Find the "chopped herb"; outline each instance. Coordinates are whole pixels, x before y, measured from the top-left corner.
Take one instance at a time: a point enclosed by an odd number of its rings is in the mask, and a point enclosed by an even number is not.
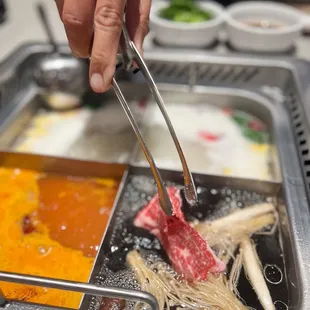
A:
[[[247,126],[249,121],[248,116],[242,113],[234,113],[232,117],[235,122],[241,127]]]
[[[199,6],[195,4],[193,0],[172,0],[170,6],[161,10],[160,13],[160,17],[169,20],[177,22],[194,23],[207,21],[213,18],[212,12],[202,10]]]
[[[267,138],[266,133],[253,130],[249,128],[244,128],[242,131],[244,136],[253,142],[257,143],[258,144],[263,144],[267,142]]]
[[[260,144],[262,144],[267,143],[268,139],[268,133],[266,132],[266,128],[265,126],[261,121],[245,112],[235,110],[232,114],[232,118],[240,128],[244,137],[255,143]]]

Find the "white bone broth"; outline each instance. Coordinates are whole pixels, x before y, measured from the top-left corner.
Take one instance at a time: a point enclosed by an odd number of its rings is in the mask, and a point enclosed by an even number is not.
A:
[[[268,180],[272,178],[269,168],[272,146],[270,142],[270,136],[266,126],[262,121],[249,114],[239,111],[206,104],[190,105],[168,102],[166,107],[182,147],[191,170],[195,172],[251,178],[256,178]],[[181,169],[181,163],[165,122],[157,106],[152,104],[148,108],[144,133],[145,139],[150,148],[159,167],[169,169]],[[137,156],[136,163],[145,165],[146,161],[143,153],[141,152]]]
[[[136,142],[136,137],[120,105],[112,102],[107,103],[96,109],[82,108],[73,111],[65,112],[53,112],[43,109],[36,114],[24,132],[13,145],[13,149],[17,151],[35,153],[47,155],[68,157],[87,160],[94,160],[123,163],[128,161],[129,156]],[[143,110],[135,100],[129,103],[138,122],[142,115]]]
[[[275,163],[271,155],[274,147],[270,142],[270,136],[267,126],[262,121],[251,115],[239,110],[224,108],[204,102],[197,104],[175,102],[171,100],[166,102],[166,107],[186,157],[189,167],[193,172],[258,179],[273,180],[274,176],[270,170],[270,165]],[[105,102],[95,109],[87,107],[67,112],[53,112],[43,109],[36,114],[26,129],[12,146],[15,151],[37,153],[47,155],[68,157],[87,160],[127,163],[137,143],[137,139],[125,114],[119,103],[113,100]],[[180,160],[164,119],[157,105],[145,98],[139,98],[129,102],[132,111],[142,130],[144,138],[154,157],[156,164],[161,168],[181,170]],[[139,147],[133,163],[140,165],[149,166],[143,153]]]

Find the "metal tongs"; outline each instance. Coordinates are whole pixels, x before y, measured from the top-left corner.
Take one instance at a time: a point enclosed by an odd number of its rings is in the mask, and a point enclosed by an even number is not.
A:
[[[124,45],[121,49],[122,53],[117,55],[118,67],[122,64],[124,69],[128,71],[133,68],[134,61],[136,63],[144,76],[157,103],[165,120],[178,152],[182,164],[184,179],[184,192],[187,202],[192,206],[196,204],[197,200],[197,193],[191,172],[190,172],[181,147],[173,127],[166,110],[163,100],[155,83],[143,59],[139,53],[133,41],[130,39],[129,34],[124,23],[123,22],[122,35],[122,40]],[[159,199],[160,205],[163,210],[168,216],[172,216],[173,210],[172,205],[165,187],[161,176],[151,153],[147,147],[132,113],[124,96],[114,77],[112,78],[112,86],[133,128],[144,153],[149,163],[158,188]]]

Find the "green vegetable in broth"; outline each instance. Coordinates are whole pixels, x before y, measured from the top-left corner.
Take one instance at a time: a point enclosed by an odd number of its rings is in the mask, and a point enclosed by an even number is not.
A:
[[[266,129],[263,123],[257,119],[244,112],[240,111],[234,111],[231,117],[234,120],[241,130],[244,136],[245,137],[251,141],[258,144],[263,144],[268,142],[268,135],[266,131]]]
[[[172,0],[170,6],[161,10],[160,15],[162,18],[177,22],[181,22],[192,23],[207,21],[213,18],[212,13],[208,11],[204,11],[195,4],[193,0]]]

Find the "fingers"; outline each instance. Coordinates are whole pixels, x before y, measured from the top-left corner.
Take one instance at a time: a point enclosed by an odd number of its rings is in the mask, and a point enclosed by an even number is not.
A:
[[[149,17],[151,6],[151,0],[127,0],[126,15],[126,21],[127,27],[131,37],[138,49],[141,54],[142,52],[142,47],[144,39],[148,33],[149,29]]]
[[[116,59],[122,27],[123,20],[123,16],[126,0],[97,0],[94,19],[94,40],[90,65],[90,82],[94,91],[99,92],[104,92],[110,87],[112,78],[114,74],[116,62]]]
[[[56,0],[57,7],[60,15],[65,27],[66,32],[70,47],[73,53],[74,54],[79,57],[85,58],[89,57],[89,51],[92,38],[93,28],[94,9],[95,9],[96,0]]]
[[[73,53],[80,57],[88,57],[92,40],[93,38],[93,46],[91,54],[90,71],[90,83],[94,91],[99,92],[103,92],[110,87],[112,78],[115,70],[116,58],[122,26],[123,16],[126,0],[62,0],[55,0],[57,5],[58,10],[65,27],[69,43]],[[144,39],[148,32],[149,15],[151,4],[151,0],[127,0],[126,15],[127,26],[131,37],[139,50],[142,54],[142,47]]]

